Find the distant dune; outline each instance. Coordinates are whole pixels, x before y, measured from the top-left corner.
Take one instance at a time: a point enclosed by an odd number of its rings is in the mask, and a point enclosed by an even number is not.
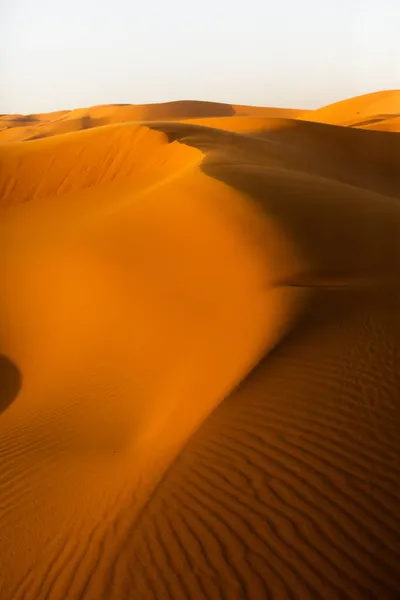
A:
[[[400,314],[400,132],[400,91],[371,94],[307,112],[201,102],[104,106],[34,115],[0,116],[0,262],[2,285],[0,303],[0,600],[309,600],[395,600],[400,597]]]
[[[53,113],[26,115],[4,115],[0,117],[0,144],[9,142],[26,141],[99,126],[119,123],[161,120],[174,120],[197,119],[240,116],[238,117],[296,117],[302,114],[301,110],[232,105],[214,102],[194,101],[177,101],[165,103],[141,105],[105,105],[67,111],[60,111]]]
[[[355,126],[359,127],[389,119],[400,116],[400,90],[389,90],[364,95],[344,100],[340,102],[334,103],[313,111],[303,113],[300,118],[306,120],[345,126]]]

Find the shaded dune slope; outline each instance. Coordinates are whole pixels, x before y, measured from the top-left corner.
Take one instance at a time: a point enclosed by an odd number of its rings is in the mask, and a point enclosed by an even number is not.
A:
[[[232,116],[220,129],[214,114],[201,123],[160,122],[112,124],[19,144],[4,145],[0,150],[0,244],[4,289],[0,303],[0,373],[11,382],[0,408],[0,596],[6,600],[233,599],[396,599],[400,592],[399,460],[400,456],[400,318],[398,313],[400,260],[399,143],[396,133],[365,131],[280,118]]]
[[[201,120],[194,120],[179,124],[160,126],[163,131],[171,132],[170,138],[181,140],[185,143],[196,145],[207,151],[213,145],[212,158],[205,163],[216,162],[214,156],[218,156],[218,160],[225,160],[221,156],[232,151],[232,161],[243,164],[256,164],[268,168],[272,166],[292,169],[296,171],[320,176],[358,187],[375,191],[396,197],[400,196],[400,176],[398,166],[400,158],[400,136],[387,132],[369,132],[354,129],[290,119],[257,119],[235,117],[229,120],[222,119],[222,131],[211,131],[207,128],[201,128]],[[215,129],[219,129],[219,119],[208,119],[205,124]],[[153,122],[149,127],[158,127]],[[238,137],[235,133],[244,134]]]

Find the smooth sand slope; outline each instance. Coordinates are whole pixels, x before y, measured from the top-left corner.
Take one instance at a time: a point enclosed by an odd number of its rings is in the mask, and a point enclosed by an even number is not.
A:
[[[309,112],[303,112],[300,116],[301,119],[323,123],[357,127],[376,125],[385,120],[400,116],[400,90],[387,90],[385,91],[375,92],[337,102]]]
[[[139,119],[110,118],[115,106],[43,116],[32,125],[8,126],[0,135],[30,127],[30,142],[3,140],[0,145],[0,264],[2,283],[0,306],[0,599],[4,600],[130,600],[393,599],[400,598],[400,315],[400,134],[323,124],[268,114],[198,114],[199,107],[182,104],[187,109]],[[81,118],[105,120],[85,128]],[[72,129],[56,129],[70,120]]]

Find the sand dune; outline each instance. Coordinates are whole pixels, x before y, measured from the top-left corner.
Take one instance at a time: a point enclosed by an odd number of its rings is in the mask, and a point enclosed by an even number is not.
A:
[[[369,125],[345,127],[294,113],[210,103],[171,103],[166,105],[99,107],[41,115],[1,117],[0,146],[0,266],[3,280],[0,308],[0,592],[1,600],[308,599],[397,599],[400,594],[400,461],[400,285],[400,135],[391,131],[368,131]],[[351,126],[355,107],[364,120],[388,113],[396,97],[387,93],[374,99],[362,98],[323,114]]]
[[[363,95],[348,99],[328,105],[316,110],[309,112],[305,112],[300,115],[301,119],[323,123],[333,124],[345,126],[362,126],[369,121],[374,120],[378,121],[388,119],[392,117],[400,116],[400,90],[388,90]]]
[[[103,105],[68,111],[59,111],[54,113],[25,115],[5,115],[0,118],[0,144],[21,141],[28,141],[36,139],[104,125],[132,122],[139,122],[157,120],[173,120],[198,119],[239,116],[238,117],[280,118],[285,117],[296,117],[302,114],[301,110],[222,104],[224,103],[197,101],[177,101],[164,103],[141,105]]]

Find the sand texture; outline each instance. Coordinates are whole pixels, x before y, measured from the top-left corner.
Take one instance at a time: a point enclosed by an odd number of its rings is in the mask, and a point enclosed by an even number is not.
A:
[[[1,115],[0,127],[0,600],[398,600],[400,594],[400,91],[371,94],[309,112],[199,102],[106,106],[36,115]]]

